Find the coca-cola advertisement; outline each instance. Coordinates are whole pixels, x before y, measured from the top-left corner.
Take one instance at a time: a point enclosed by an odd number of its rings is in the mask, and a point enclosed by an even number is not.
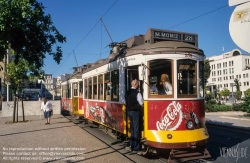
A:
[[[124,131],[124,127],[123,116],[122,105],[120,104],[116,104],[100,102],[87,101],[83,101],[84,115],[87,118],[108,126],[111,128],[115,129],[122,132]]]
[[[148,104],[148,129],[151,130],[182,130],[193,129],[197,129],[201,127],[205,117],[204,110],[204,102],[201,100],[187,101],[184,100],[180,101],[149,101]]]
[[[68,98],[61,98],[62,105],[62,109],[72,112],[72,100]]]

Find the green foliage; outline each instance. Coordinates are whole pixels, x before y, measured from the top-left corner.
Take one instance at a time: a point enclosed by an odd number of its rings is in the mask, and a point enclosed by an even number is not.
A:
[[[5,80],[9,83],[10,83],[10,88],[15,94],[17,90],[19,93],[24,87],[24,80],[28,78],[27,77],[26,75],[28,70],[27,62],[23,61],[25,60],[20,59],[18,63],[16,64],[13,62],[10,63],[6,66],[8,74],[7,72],[6,76],[7,76]]]
[[[220,96],[223,96],[225,98],[230,95],[230,91],[226,88],[225,88],[219,92]]]
[[[216,100],[212,99],[208,102],[211,104],[216,104]]]
[[[210,77],[210,72],[211,72],[209,60],[207,59],[205,59],[204,62],[204,80],[205,86],[207,82],[209,77]]]
[[[245,95],[246,97],[250,97],[250,88],[246,90]]]
[[[241,98],[242,94],[242,92],[238,90],[236,92],[236,97],[237,99]]]
[[[235,78],[237,79],[234,79],[234,81],[236,88],[237,91],[240,91],[239,79]]]
[[[22,89],[25,88],[24,82],[25,80],[29,80],[30,82],[34,82],[34,79],[42,79],[38,76],[40,76],[44,74],[44,71],[40,68],[41,69],[36,69],[34,65],[30,65],[27,61],[21,58],[20,58],[18,62],[16,63],[12,61],[7,65],[6,66],[5,78],[4,80],[10,84],[10,89],[14,92],[12,93],[16,93],[16,91],[21,92]],[[16,55],[15,55],[13,50],[11,50],[12,56],[12,58],[15,58]]]
[[[18,64],[19,59],[21,58],[27,61],[29,65],[31,65],[35,68],[31,69],[36,75],[37,71],[44,66],[44,59],[46,58],[46,54],[52,55],[54,60],[59,64],[62,57],[62,51],[60,46],[57,46],[58,43],[64,43],[67,39],[63,36],[62,36],[53,24],[51,20],[51,16],[44,13],[44,6],[40,3],[35,0],[0,0],[0,60],[1,62],[6,54],[6,49],[10,48],[14,50],[16,54],[15,57],[15,64]],[[56,45],[56,49],[53,53],[53,46]]]
[[[242,103],[235,103],[232,105],[232,109],[235,111],[244,111],[242,107]]]
[[[241,100],[244,102],[240,104],[242,105],[240,106],[242,109],[242,111],[244,111],[248,113],[250,113],[250,96],[246,96],[248,97],[245,97]]]
[[[214,104],[208,103],[206,104],[205,105],[205,110],[208,112],[213,112],[228,111],[232,111],[232,106],[228,105],[224,105]]]

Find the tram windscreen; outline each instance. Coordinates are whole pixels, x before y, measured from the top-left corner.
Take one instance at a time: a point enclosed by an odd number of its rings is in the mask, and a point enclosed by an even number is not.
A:
[[[173,60],[163,59],[157,59],[159,60],[155,60],[149,61],[149,66],[150,70],[149,75],[149,79],[150,93],[149,91],[150,96],[152,95],[155,97],[157,97],[156,95],[160,95],[158,97],[159,97],[163,95],[173,95],[172,82],[173,84],[172,69]]]
[[[193,60],[188,59],[184,59],[182,60],[178,60],[177,63],[177,82],[178,86],[177,91],[178,89],[178,95],[195,95],[197,94],[196,89],[197,91],[196,84],[197,80],[195,79],[197,78],[196,65],[197,62]]]

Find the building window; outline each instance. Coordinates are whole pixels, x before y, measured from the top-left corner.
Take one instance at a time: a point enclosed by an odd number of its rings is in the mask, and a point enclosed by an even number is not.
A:
[[[240,73],[239,78],[241,78],[241,74]]]
[[[246,78],[248,78],[248,73],[246,73]]]
[[[243,74],[243,78],[245,78],[245,74]]]
[[[232,60],[232,66],[234,66],[234,62]]]

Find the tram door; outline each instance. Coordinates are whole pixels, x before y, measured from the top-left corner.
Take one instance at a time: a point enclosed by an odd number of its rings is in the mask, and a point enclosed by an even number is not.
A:
[[[143,81],[140,81],[139,78],[138,67],[137,69],[135,68],[131,69],[127,69],[126,74],[127,72],[126,77],[126,90],[129,90],[131,87],[131,81],[135,79],[137,79],[139,82],[138,90],[141,94],[143,98]],[[141,123],[140,128],[142,132],[144,128],[143,121],[143,119],[144,115],[143,108],[140,113],[140,125]],[[129,126],[130,129],[130,123],[126,125]],[[127,122],[129,122],[128,120]]]

